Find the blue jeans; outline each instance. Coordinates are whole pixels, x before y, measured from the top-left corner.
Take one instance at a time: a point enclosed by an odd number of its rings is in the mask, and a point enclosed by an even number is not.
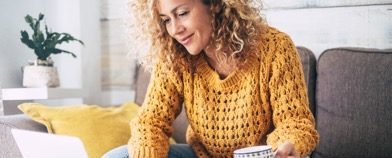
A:
[[[168,158],[196,158],[196,156],[191,147],[187,144],[172,144],[169,149]],[[124,145],[111,150],[112,151],[107,152],[102,158],[129,158],[128,150],[127,149],[127,145]]]

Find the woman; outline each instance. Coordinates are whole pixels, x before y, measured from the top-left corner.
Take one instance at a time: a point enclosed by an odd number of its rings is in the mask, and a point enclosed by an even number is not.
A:
[[[294,44],[287,35],[266,25],[251,0],[135,0],[134,8],[138,16],[139,25],[146,38],[151,42],[151,46],[146,64],[154,65],[153,74],[142,109],[137,118],[131,123],[132,133],[128,146],[129,156],[134,158],[143,157],[153,158],[158,157],[223,157],[232,157],[235,149],[251,146],[267,144],[272,146],[277,157],[302,157],[310,154],[317,144],[319,139],[314,123],[314,119],[309,109],[302,68]],[[171,125],[181,110],[185,110],[190,124],[187,131],[187,145],[170,145],[168,140],[173,130]],[[127,156],[127,147],[121,147],[107,154],[120,157]]]

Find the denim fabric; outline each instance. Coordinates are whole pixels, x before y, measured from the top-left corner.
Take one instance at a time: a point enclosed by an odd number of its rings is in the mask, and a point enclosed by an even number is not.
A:
[[[170,147],[168,155],[168,158],[196,158],[196,156],[191,147],[187,144],[171,144]],[[112,151],[107,152],[102,158],[130,158],[128,153],[127,146],[128,145],[124,145],[111,150]]]
[[[101,158],[128,158],[129,156],[127,148],[127,145],[122,145],[124,146],[120,146],[111,150],[104,154]]]

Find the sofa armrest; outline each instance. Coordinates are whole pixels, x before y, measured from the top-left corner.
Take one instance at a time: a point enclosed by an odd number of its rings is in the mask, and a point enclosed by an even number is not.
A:
[[[25,115],[21,114],[17,114],[19,115],[0,116],[0,158],[6,158],[10,157],[15,158],[22,158],[22,156],[11,133],[11,128],[23,129],[42,132],[47,132],[46,127],[32,120]]]

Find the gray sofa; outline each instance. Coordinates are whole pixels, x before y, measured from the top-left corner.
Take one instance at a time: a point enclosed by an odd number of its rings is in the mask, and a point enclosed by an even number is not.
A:
[[[311,51],[303,47],[297,47],[302,61],[305,77],[308,87],[309,100],[311,109],[316,118],[317,129],[320,134],[320,142],[312,156],[316,158],[345,157],[375,157],[379,158],[388,157],[392,157],[392,50],[365,49],[363,48],[339,48],[329,49],[322,53],[317,62]],[[0,158],[17,158],[21,157],[17,147],[10,133],[11,128],[29,129],[30,130],[46,132],[45,127],[33,121],[24,115],[3,116],[0,117]],[[136,102],[140,104],[143,101],[149,79],[149,75],[139,68],[136,83]],[[174,124],[175,131],[173,136],[177,142],[181,143],[185,142],[185,131],[187,123],[183,112],[177,119]]]

